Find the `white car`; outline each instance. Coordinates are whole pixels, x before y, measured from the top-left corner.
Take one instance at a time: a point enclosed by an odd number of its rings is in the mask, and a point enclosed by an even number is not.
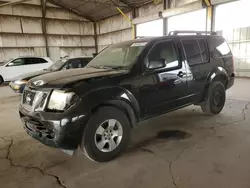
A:
[[[29,73],[36,71],[42,70],[47,68],[53,64],[54,63],[50,58],[46,57],[16,57],[18,58],[14,58],[1,65],[0,66],[0,84],[4,83],[2,82],[7,82],[12,81],[19,75]]]

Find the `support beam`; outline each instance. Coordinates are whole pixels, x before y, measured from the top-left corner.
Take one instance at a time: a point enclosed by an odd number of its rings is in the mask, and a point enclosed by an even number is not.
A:
[[[116,7],[119,12],[120,12],[122,16],[124,16],[125,19],[129,22],[130,22],[132,29],[132,38],[135,39],[136,38],[135,31],[135,26],[130,18],[128,18],[128,16],[118,7]]]
[[[53,4],[57,6],[65,9],[68,10],[73,13],[88,20],[89,21],[94,22],[94,20],[89,16],[80,12],[75,9],[72,9],[68,7],[61,3],[58,2],[61,0],[59,0],[55,2],[50,0],[49,2],[52,4]]]
[[[136,7],[131,6],[129,2],[126,0],[121,0],[119,1],[126,5],[130,8],[132,9]]]
[[[206,31],[213,31],[213,18],[214,14],[213,11],[214,13],[214,8],[210,1],[211,0],[204,0],[205,3],[207,7],[206,18]]]
[[[132,27],[132,35],[135,39],[137,35],[136,24],[135,26],[132,22],[132,20],[130,21],[133,26]],[[132,10],[132,19],[136,18],[137,17],[137,13],[136,10],[138,9],[134,8]]]
[[[45,42],[46,48],[46,54],[49,58],[50,57],[50,53],[48,45],[48,38],[47,34],[46,19],[46,4],[47,0],[41,0],[41,4],[42,16],[42,30]]]
[[[16,1],[11,1],[0,5],[0,7],[9,6],[10,5],[14,5],[26,2],[27,1],[31,1],[29,0],[14,0]]]
[[[163,18],[163,35],[167,35],[167,29],[168,31],[167,24],[167,19],[169,18]],[[164,0],[163,5],[163,10],[166,10],[170,8],[170,0]]]
[[[210,0],[210,3],[213,5],[221,4],[226,3],[237,1],[239,0]]]
[[[98,37],[97,32],[97,23],[96,22],[92,23],[94,24],[94,35],[95,47],[95,51],[97,55],[98,53],[98,40],[97,35]]]

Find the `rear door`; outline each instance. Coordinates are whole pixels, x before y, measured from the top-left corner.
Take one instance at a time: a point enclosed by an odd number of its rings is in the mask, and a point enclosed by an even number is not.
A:
[[[211,67],[209,53],[208,47],[206,39],[202,38],[191,38],[187,39],[182,39],[181,41],[183,48],[184,53],[184,57],[183,57],[186,63],[187,67],[187,72],[188,76],[187,80],[188,86],[188,92],[193,101],[198,101],[201,99],[207,77],[211,69]]]
[[[26,58],[26,64],[28,68],[29,66],[30,71],[28,72],[32,72],[42,70],[48,68],[49,65],[50,67],[50,63],[46,60],[43,58],[39,58],[34,57],[30,58]]]

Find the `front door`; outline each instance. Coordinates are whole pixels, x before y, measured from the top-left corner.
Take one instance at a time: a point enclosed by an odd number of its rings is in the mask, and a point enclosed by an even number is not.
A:
[[[5,81],[11,81],[16,77],[21,74],[24,74],[26,70],[25,61],[23,58],[17,58],[13,60],[6,65],[4,69],[4,75]]]
[[[174,109],[185,104],[185,97],[187,94],[186,69],[182,63],[175,42],[172,40],[167,40],[156,43],[149,52],[147,57],[145,61],[145,69],[143,74],[140,79],[139,96],[140,94],[139,101],[141,108],[144,117],[148,117],[163,113]],[[163,59],[165,63],[165,66],[160,68],[152,69],[154,70],[148,68],[152,63],[162,61]]]

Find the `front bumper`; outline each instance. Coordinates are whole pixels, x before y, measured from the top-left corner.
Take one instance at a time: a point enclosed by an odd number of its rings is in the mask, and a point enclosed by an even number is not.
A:
[[[26,84],[23,84],[19,85],[13,82],[11,82],[10,81],[9,86],[14,92],[19,93],[23,93],[24,87],[25,89]]]
[[[66,150],[76,150],[81,140],[83,130],[83,126],[86,122],[86,117],[82,115],[83,116],[71,116],[70,113],[62,114],[46,112],[30,112],[21,106],[20,105],[19,111],[23,127],[26,132],[32,137],[42,143],[48,146]]]

